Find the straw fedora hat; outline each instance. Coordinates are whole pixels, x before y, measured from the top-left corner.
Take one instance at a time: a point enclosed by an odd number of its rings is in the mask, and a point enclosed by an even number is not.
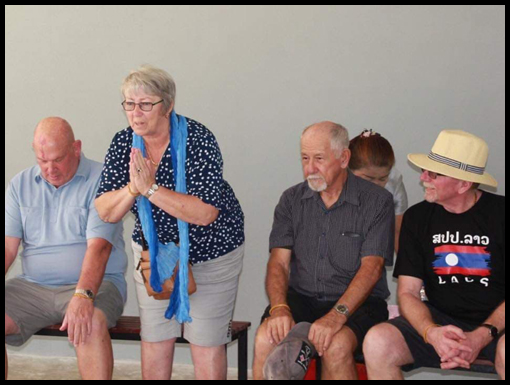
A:
[[[459,130],[444,130],[439,135],[430,153],[431,154],[408,154],[409,161],[420,168],[461,180],[490,186],[497,187],[498,183],[492,176],[485,172],[488,156],[488,147],[486,142],[480,138],[469,133]]]

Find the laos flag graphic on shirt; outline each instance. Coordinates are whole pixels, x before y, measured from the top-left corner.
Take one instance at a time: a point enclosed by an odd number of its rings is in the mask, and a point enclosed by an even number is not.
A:
[[[435,248],[435,255],[438,257],[433,264],[436,275],[453,275],[476,276],[486,277],[491,275],[491,266],[490,268],[491,255],[487,252],[485,247],[473,246],[446,245]]]

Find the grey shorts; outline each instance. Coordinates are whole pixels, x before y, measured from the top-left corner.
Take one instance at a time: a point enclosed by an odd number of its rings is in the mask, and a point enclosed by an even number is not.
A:
[[[194,345],[205,347],[214,347],[224,345],[231,341],[231,325],[243,261],[245,247],[243,245],[229,254],[214,260],[195,265],[192,269],[197,286],[197,290],[190,298],[190,315],[193,322],[180,325],[175,319],[169,320],[165,318],[165,313],[169,305],[169,300],[156,300],[148,296],[140,271],[134,271],[141,322],[141,337],[143,341],[152,343],[166,341],[179,337],[183,337]],[[141,249],[139,245],[133,243],[135,266],[138,265]]]
[[[5,282],[5,314],[11,318],[20,330],[20,334],[5,336],[5,343],[14,346],[21,346],[38,331],[48,326],[61,323],[65,316],[68,305],[75,292],[76,286],[47,287],[33,283],[21,278],[15,278]],[[104,313],[107,319],[109,328],[113,327],[123,313],[124,303],[122,296],[114,284],[108,281],[103,281],[95,300],[94,305]]]

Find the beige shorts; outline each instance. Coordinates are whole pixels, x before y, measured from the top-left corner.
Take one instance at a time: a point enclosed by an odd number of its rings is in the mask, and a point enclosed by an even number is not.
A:
[[[21,278],[15,278],[5,282],[5,314],[11,318],[20,330],[20,334],[5,336],[5,343],[14,346],[21,346],[32,336],[41,329],[54,324],[62,323],[69,303],[75,292],[76,286],[47,287],[33,283]],[[124,301],[117,287],[111,282],[103,280],[93,305],[104,313],[108,322],[108,328],[113,328],[124,311]]]
[[[243,261],[245,247],[243,245],[229,254],[214,260],[194,265],[192,269],[197,286],[197,290],[190,298],[190,315],[193,322],[180,325],[175,319],[169,320],[165,318],[165,313],[169,305],[169,300],[156,300],[148,296],[140,271],[135,270],[134,274],[142,329],[141,337],[144,342],[160,342],[182,337],[194,345],[205,347],[214,347],[224,345],[231,341],[231,325]],[[133,242],[133,249],[136,267],[138,264],[142,247]]]

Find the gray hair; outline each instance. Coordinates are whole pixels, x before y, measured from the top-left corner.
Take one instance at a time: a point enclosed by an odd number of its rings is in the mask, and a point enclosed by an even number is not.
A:
[[[124,80],[121,87],[122,94],[125,98],[126,93],[130,91],[137,91],[141,89],[147,94],[159,96],[163,99],[163,111],[166,113],[170,108],[175,100],[176,94],[176,86],[172,77],[165,71],[150,65],[143,65],[137,70],[132,71]]]
[[[347,129],[341,125],[336,123],[330,122],[320,122],[322,123],[317,123],[310,126],[305,129],[302,135],[302,137],[310,130],[314,128],[319,129],[328,129],[330,134],[331,142],[331,149],[336,153],[336,157],[340,158],[342,151],[349,148],[349,135]]]

